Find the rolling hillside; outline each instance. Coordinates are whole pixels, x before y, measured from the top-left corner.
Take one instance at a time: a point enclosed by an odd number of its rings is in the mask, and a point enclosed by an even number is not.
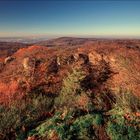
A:
[[[11,140],[19,139],[20,140],[66,140],[117,140],[119,139],[140,140],[140,92],[140,40],[117,40],[95,39],[71,38],[64,37],[56,39],[37,43],[27,47],[17,44],[13,47],[8,44],[8,47],[4,47],[8,52],[10,49],[10,54],[3,55],[0,65],[0,139],[2,140],[6,139]]]

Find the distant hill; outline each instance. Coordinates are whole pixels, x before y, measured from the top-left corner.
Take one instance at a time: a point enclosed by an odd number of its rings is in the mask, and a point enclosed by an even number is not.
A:
[[[25,47],[26,47],[30,44],[19,43],[15,42],[0,42],[0,58],[5,57],[11,55],[17,51],[19,49]]]
[[[98,42],[99,45],[101,43],[105,45],[112,43],[110,42],[114,43],[113,42],[118,44],[119,45],[121,46],[119,47],[125,47],[133,49],[140,49],[140,43],[138,39],[114,39],[98,38],[86,38],[70,37],[60,37],[60,38],[45,40],[47,41],[40,41],[33,44],[36,45],[42,46],[53,47],[69,47],[82,46],[91,45]]]
[[[38,45],[51,47],[56,46],[69,46],[82,45],[89,41],[95,41],[98,39],[88,38],[82,38],[68,37],[61,37],[59,38],[54,39],[43,41],[41,41],[34,44]]]

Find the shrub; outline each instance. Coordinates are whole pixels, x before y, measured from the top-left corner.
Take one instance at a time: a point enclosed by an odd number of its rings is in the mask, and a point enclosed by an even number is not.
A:
[[[82,116],[79,117],[74,119],[73,117],[74,113],[73,115],[74,112],[68,112],[63,119],[62,116],[63,112],[57,112],[53,117],[47,120],[35,129],[31,131],[30,130],[29,136],[33,136],[37,135],[40,137],[45,137],[46,139],[51,139],[54,134],[56,135],[54,136],[61,140],[65,140],[80,139],[85,139],[89,140],[95,137],[93,126],[95,125],[95,126],[100,124],[102,119],[101,120],[101,115],[97,114],[89,114]],[[47,135],[47,138],[46,137]]]
[[[16,99],[17,99],[17,100],[22,98],[23,95],[22,94],[18,94],[19,88],[19,86],[17,82],[16,81],[12,81],[9,83],[1,83],[0,81],[0,104],[2,104],[9,105],[10,107],[11,102]]]
[[[118,92],[116,92],[115,97],[116,100],[113,105],[113,109],[108,112],[110,115],[109,120],[107,124],[107,133],[112,140],[136,140],[140,139],[139,124],[139,122],[137,118],[134,114],[133,112],[139,112],[140,103],[138,98],[137,98],[133,95],[131,91],[124,89],[119,88]],[[130,116],[130,118],[127,118],[126,115],[129,114]]]
[[[63,107],[65,106],[69,108],[73,108],[77,107],[87,110],[88,105],[91,104],[92,104],[88,95],[89,93],[84,91],[81,86],[80,84],[81,80],[85,77],[85,75],[83,71],[79,69],[73,69],[72,73],[69,73],[67,77],[63,80],[63,84],[59,97],[55,99],[55,105],[59,107]]]
[[[3,137],[6,138],[8,134],[9,135],[15,128],[19,127],[20,123],[20,115],[18,114],[18,110],[16,108],[12,107],[11,109],[7,108],[6,108],[3,106],[1,106],[0,113],[0,133],[3,134]]]
[[[106,89],[101,89],[103,90],[98,93],[94,94],[93,95],[93,102],[95,110],[101,111],[102,112],[106,112],[112,109],[112,105],[114,102],[114,97],[110,91],[109,90],[105,88]]]
[[[112,114],[116,114],[123,115],[127,113],[138,112],[140,111],[140,102],[139,98],[135,97],[131,91],[129,90],[119,88],[119,90],[114,94],[115,98],[115,101],[113,105],[113,109],[109,112]]]
[[[28,98],[28,100],[21,100],[19,103],[18,101],[13,103],[10,108],[5,106],[1,106],[0,111],[0,133],[4,135],[8,138],[11,134],[12,132],[13,137],[18,138],[21,140],[23,139],[24,140],[26,136],[26,129],[28,129],[37,125],[39,120],[40,122],[41,120],[41,118],[44,112],[48,112],[52,109],[50,107],[52,103],[52,99],[45,97],[41,95],[37,96]]]
[[[127,122],[122,118],[123,119],[118,121],[120,122],[117,122],[109,121],[107,127],[107,133],[111,139],[112,140],[139,140],[140,138],[140,134],[139,130],[136,126],[132,125],[128,125],[130,124]]]
[[[140,138],[139,125],[139,121],[135,118],[134,117],[132,121],[132,118],[129,120],[126,119],[123,114],[124,114],[123,110],[118,110],[118,113],[117,114],[113,114],[111,115],[107,124],[107,133],[111,139],[112,140],[139,140]]]
[[[93,111],[94,108],[91,97],[90,96],[90,92],[86,91],[87,92],[83,91],[79,94],[77,95],[75,95],[75,106],[74,104],[75,109],[80,110],[84,112],[90,113],[89,112]]]
[[[127,56],[127,57],[122,55],[118,55],[117,59],[118,59],[120,65],[125,68],[131,70],[131,66],[130,68],[131,64],[132,66],[133,60],[132,58]]]

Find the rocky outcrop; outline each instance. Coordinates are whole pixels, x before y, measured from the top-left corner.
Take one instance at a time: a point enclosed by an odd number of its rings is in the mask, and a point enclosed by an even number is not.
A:
[[[75,62],[79,62],[81,64],[87,64],[89,61],[89,59],[87,55],[83,53],[74,53],[76,54],[72,54],[67,58],[66,62],[67,60],[67,64],[73,64]]]
[[[35,67],[35,60],[36,59],[27,57],[25,58],[24,58],[22,63],[24,70],[26,73],[27,74],[29,75],[34,71]]]
[[[72,54],[67,58],[66,62],[67,60],[67,64],[71,64],[75,62],[79,59],[79,54]]]
[[[60,59],[57,55],[54,59],[53,57],[53,59],[50,63],[48,67],[48,73],[57,73],[61,64]]]
[[[101,61],[103,58],[103,56],[93,51],[93,52],[88,54],[89,62],[93,64],[93,65],[97,65],[99,61]]]
[[[79,59],[83,64],[87,64],[89,62],[89,58],[87,54],[81,53],[79,55]]]
[[[24,69],[27,69],[25,70],[29,69],[29,57],[25,58],[23,60],[23,65]]]
[[[5,58],[4,63],[5,64],[6,64],[14,60],[16,58],[14,58],[10,56],[9,56]]]
[[[23,59],[23,65],[24,69],[28,70],[29,69],[33,68],[35,65],[35,59],[32,59],[28,57],[27,57]]]

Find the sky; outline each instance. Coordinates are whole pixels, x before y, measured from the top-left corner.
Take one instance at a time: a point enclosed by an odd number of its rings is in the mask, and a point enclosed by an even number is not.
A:
[[[89,36],[104,37],[108,36],[109,37],[140,37],[140,1],[136,0],[122,0],[124,1],[118,0],[83,0],[0,0],[0,37],[4,37],[27,36],[83,36],[87,37]]]

